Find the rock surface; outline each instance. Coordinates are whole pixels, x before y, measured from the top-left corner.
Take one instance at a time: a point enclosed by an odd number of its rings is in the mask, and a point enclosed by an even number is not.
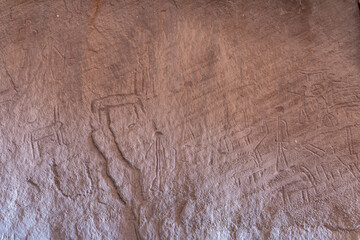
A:
[[[340,1],[306,0],[253,1],[129,0],[41,0],[2,0],[0,7],[0,239],[306,239],[355,239],[360,237],[360,67],[360,20],[356,2],[349,0]]]

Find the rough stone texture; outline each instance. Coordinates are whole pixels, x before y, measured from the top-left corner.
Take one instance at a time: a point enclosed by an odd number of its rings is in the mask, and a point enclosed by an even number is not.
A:
[[[360,51],[360,21],[356,1],[292,0],[193,1],[189,0],[96,0],[1,0],[0,5],[0,220],[0,239],[301,239],[355,239],[360,237],[360,124]]]

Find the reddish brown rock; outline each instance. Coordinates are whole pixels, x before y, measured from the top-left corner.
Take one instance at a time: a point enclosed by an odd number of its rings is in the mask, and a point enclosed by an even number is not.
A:
[[[79,0],[18,1],[6,0],[0,2],[0,177],[0,239],[351,239],[360,237],[360,208],[358,201],[360,190],[360,71],[359,67],[360,23],[356,1],[191,1]]]

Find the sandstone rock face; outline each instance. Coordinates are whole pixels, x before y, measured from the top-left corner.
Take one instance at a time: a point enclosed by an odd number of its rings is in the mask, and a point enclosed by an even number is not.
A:
[[[360,78],[360,20],[356,1],[290,0],[269,1],[111,0],[42,0],[2,0],[0,4],[0,239],[338,239],[357,239],[360,235]]]

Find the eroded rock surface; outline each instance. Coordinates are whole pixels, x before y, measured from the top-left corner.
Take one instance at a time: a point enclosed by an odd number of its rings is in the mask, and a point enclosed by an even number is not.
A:
[[[5,0],[0,2],[0,183],[0,239],[355,239],[360,237],[360,81],[360,21],[356,3],[350,0],[338,1],[283,0],[279,1],[209,1],[61,0],[35,1]]]

